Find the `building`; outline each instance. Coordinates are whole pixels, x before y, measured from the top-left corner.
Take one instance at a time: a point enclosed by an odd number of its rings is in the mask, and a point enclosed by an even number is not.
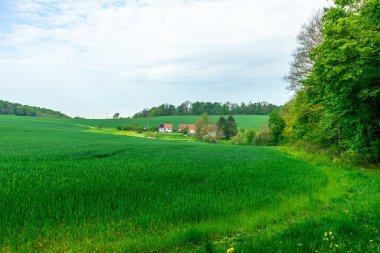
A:
[[[170,124],[163,123],[159,124],[159,132],[164,133],[172,133],[173,131],[173,124]]]
[[[180,124],[178,128],[178,131],[181,131],[187,128],[188,129],[188,133],[193,134],[195,134],[196,129],[195,125],[191,124]]]

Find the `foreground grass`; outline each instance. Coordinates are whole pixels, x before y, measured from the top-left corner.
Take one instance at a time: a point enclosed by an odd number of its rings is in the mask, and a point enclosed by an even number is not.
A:
[[[345,167],[288,149],[284,150],[267,147],[250,147],[169,141],[85,132],[85,127],[54,121],[35,121],[23,118],[0,118],[0,250],[4,252],[61,251],[84,252],[226,252],[227,248],[234,247],[236,252],[379,252],[379,202],[380,181],[378,172]],[[332,235],[325,237],[324,233],[332,231]]]

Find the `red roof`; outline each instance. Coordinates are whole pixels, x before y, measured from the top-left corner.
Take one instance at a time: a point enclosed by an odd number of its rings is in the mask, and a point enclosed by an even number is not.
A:
[[[164,124],[164,128],[167,128],[172,129],[173,128],[173,124]]]
[[[195,130],[195,125],[189,124],[180,124],[178,128],[180,130],[184,130],[182,129],[188,128],[190,130]]]

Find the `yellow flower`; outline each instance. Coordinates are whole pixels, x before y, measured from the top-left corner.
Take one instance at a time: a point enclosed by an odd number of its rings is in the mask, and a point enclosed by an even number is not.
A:
[[[334,236],[333,236],[330,238],[334,239]]]
[[[327,237],[328,235],[327,231],[326,233],[325,231],[324,236]]]
[[[232,247],[228,249],[227,248],[227,253],[233,253],[234,252],[234,248]]]
[[[329,234],[331,237],[333,233],[332,232],[331,230],[329,233]]]

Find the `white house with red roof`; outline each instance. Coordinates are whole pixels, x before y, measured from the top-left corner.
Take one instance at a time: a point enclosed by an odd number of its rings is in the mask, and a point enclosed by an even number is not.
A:
[[[159,132],[164,133],[172,133],[173,131],[173,124],[160,123],[159,126]]]
[[[188,133],[193,134],[195,133],[196,128],[194,124],[180,124],[178,128],[179,131],[181,131],[187,128],[188,129]]]

